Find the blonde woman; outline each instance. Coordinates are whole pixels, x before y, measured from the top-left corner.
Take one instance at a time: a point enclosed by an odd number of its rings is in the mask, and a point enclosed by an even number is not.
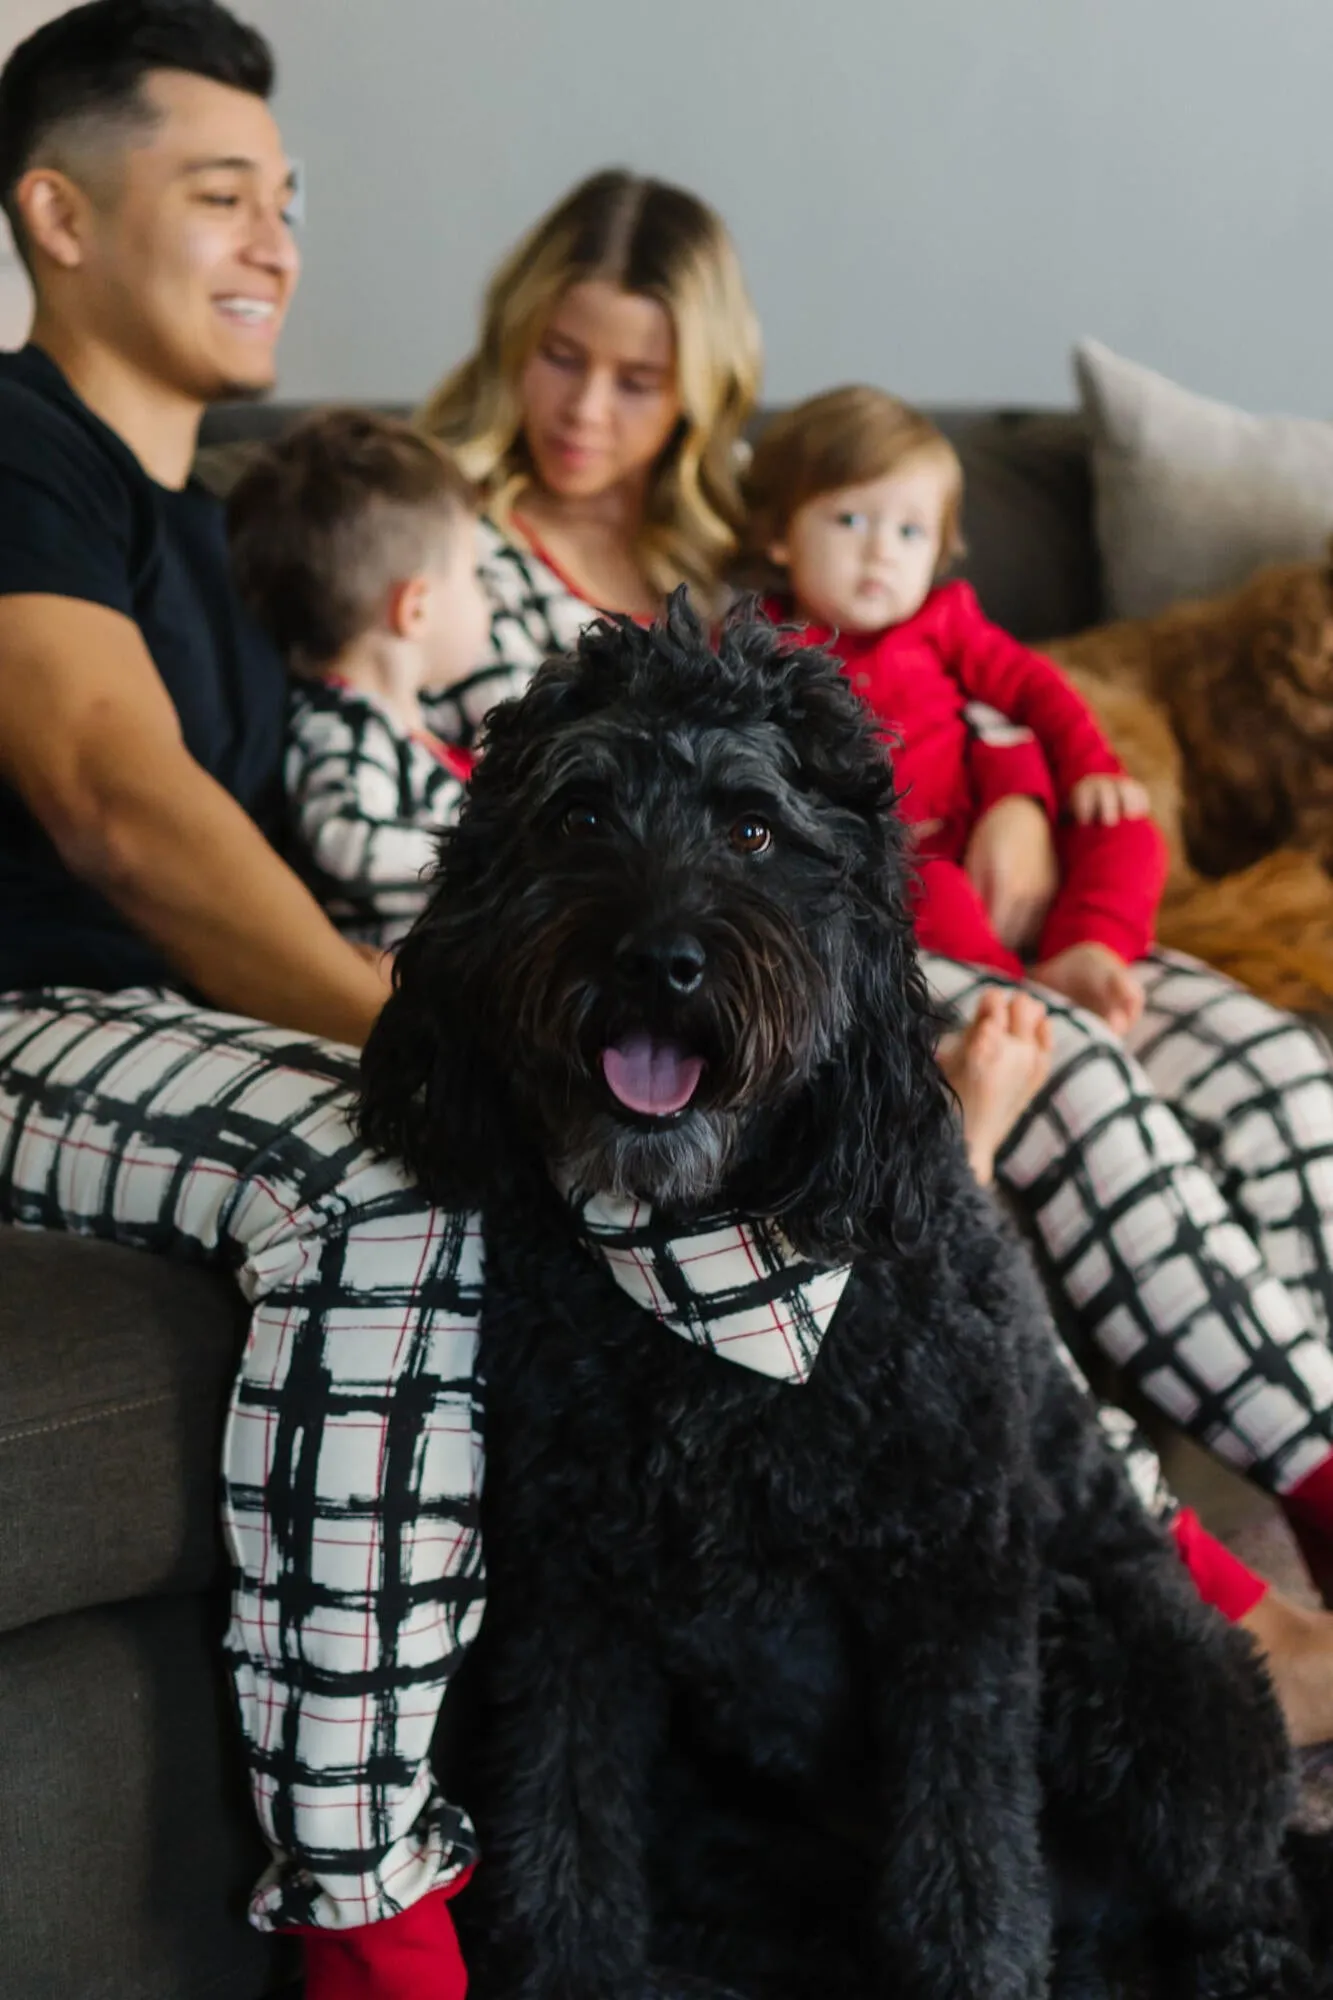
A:
[[[741,434],[758,389],[761,360],[759,330],[733,244],[720,218],[694,195],[659,181],[612,169],[585,179],[539,222],[500,265],[487,288],[477,349],[432,393],[421,414],[421,425],[444,442],[481,495],[484,510],[482,576],[493,606],[491,659],[433,713],[441,734],[465,747],[494,702],[519,690],[546,653],[568,646],[597,610],[651,618],[672,588],[684,582],[705,607],[714,607],[735,552],[742,513],[737,478]]]

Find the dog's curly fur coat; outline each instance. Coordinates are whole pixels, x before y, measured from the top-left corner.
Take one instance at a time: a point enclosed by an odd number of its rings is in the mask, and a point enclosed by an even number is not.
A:
[[[1293,1777],[1276,1703],[1247,1639],[1201,1605],[1166,1539],[1140,1510],[1055,1352],[1030,1270],[969,1177],[932,1051],[936,1030],[905,915],[903,841],[884,753],[834,662],[753,624],[733,623],[713,650],[681,601],[657,630],[607,622],[491,719],[487,751],[364,1061],[366,1135],[407,1160],[438,1199],[484,1209],[489,1267],[482,1335],[488,1465],[484,1512],[492,1595],[475,1661],[485,1722],[472,1783],[483,1852],[471,1929],[481,1992],[520,2000],[640,2000],[653,1957],[753,1995],[1015,2000],[1109,1994],[1105,1961],[1123,1948],[1184,1994],[1272,2000],[1314,1992],[1282,1845]],[[690,1344],[633,1303],[577,1241],[551,1173],[573,1165],[584,1180],[690,1210],[778,1214],[801,1251],[854,1270],[807,1384],[777,1383]],[[707,1059],[697,1096],[671,1120],[633,1119],[604,1087],[598,1052],[634,1026],[688,1045]],[[702,978],[684,995],[654,973],[683,936],[702,953]]]
[[[1281,1007],[1326,1009],[1333,998],[1333,715],[1333,561],[1267,567],[1234,592],[1214,599],[1180,604],[1153,619],[1116,623],[1047,647],[1094,710],[1126,767],[1147,785],[1170,851],[1170,871],[1157,927],[1163,943],[1198,955]]]

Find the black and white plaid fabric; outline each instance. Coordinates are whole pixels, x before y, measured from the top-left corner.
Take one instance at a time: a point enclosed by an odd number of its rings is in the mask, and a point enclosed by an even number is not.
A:
[[[798,1385],[807,1379],[850,1274],[850,1266],[822,1268],[802,1259],[772,1220],[722,1215],[695,1221],[685,1233],[677,1233],[645,1203],[604,1194],[567,1194],[576,1228],[591,1250],[602,1258],[627,1294],[687,1340],[749,1369]]]
[[[538,557],[509,541],[491,521],[479,523],[479,578],[492,606],[490,662],[446,693],[422,699],[432,727],[445,740],[464,748],[476,747],[485,715],[497,702],[521,694],[545,658],[569,650],[597,612],[577,596]]]
[[[353,941],[388,950],[404,936],[425,903],[436,856],[438,831],[458,817],[466,785],[424,740],[401,731],[372,700],[333,681],[297,680],[292,684],[283,770],[296,866],[337,927]]]
[[[1325,1461],[1333,1448],[1333,1356],[1328,1343],[1333,1284],[1333,1065],[1319,1033],[1182,955],[1157,951],[1137,967],[1148,996],[1143,1017],[1123,1044],[1093,1017],[1048,994],[1056,1045],[1052,1074],[997,1158],[996,1175],[1029,1223],[1048,1276],[1087,1333],[1155,1404],[1225,1460],[1283,1494]],[[926,955],[924,964],[936,997],[965,1019],[986,987],[1006,984],[997,974]]]

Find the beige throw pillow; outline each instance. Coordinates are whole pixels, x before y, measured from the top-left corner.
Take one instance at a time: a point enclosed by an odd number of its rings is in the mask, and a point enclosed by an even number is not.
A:
[[[1096,515],[1108,618],[1149,617],[1176,600],[1213,595],[1234,588],[1264,563],[1320,558],[1333,531],[1333,424],[1313,419],[1254,416],[1190,392],[1090,339],[1076,347],[1073,364],[1091,438]]]

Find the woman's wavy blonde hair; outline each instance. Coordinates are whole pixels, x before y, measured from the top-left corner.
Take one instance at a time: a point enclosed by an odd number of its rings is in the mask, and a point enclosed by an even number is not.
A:
[[[446,444],[465,477],[479,489],[484,506],[501,524],[533,472],[521,426],[520,379],[560,297],[575,284],[598,278],[661,303],[673,319],[682,416],[650,479],[638,548],[646,580],[663,595],[683,580],[710,602],[736,549],[743,515],[739,486],[742,429],[757,394],[761,367],[759,328],[730,235],[716,213],[686,190],[614,168],[597,173],[577,186],[530,231],[497,269],[486,291],[479,344],[472,356],[442,382],[419,412],[419,425]]]

